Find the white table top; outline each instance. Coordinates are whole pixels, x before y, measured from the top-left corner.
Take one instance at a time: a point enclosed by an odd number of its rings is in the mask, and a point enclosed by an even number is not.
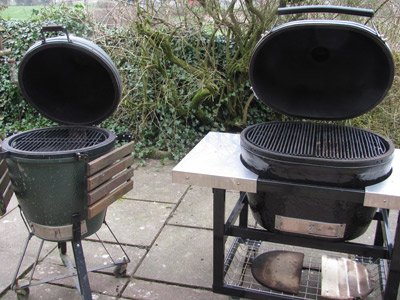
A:
[[[240,160],[240,135],[227,133],[214,132],[210,132],[178,163],[172,171],[172,178],[173,182],[199,186],[237,191],[250,192],[257,193],[257,183],[258,175],[252,172],[245,167]],[[390,177],[381,183],[366,187],[365,194],[364,205],[374,207],[394,209],[400,210],[400,149],[396,149],[392,165],[393,171]]]

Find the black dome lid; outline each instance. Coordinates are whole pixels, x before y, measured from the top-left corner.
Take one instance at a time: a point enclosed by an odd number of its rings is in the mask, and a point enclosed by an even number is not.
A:
[[[80,125],[86,125],[97,124],[104,120],[114,112],[118,105],[121,97],[121,81],[117,70],[110,58],[102,49],[95,44],[85,39],[72,36],[60,36],[53,38],[49,38],[44,42],[38,42],[28,49],[19,66],[19,85],[25,99],[36,109],[46,117],[61,124]]]
[[[287,115],[303,118],[333,120],[352,118],[363,114],[370,110],[380,103],[391,86],[394,75],[394,64],[390,49],[375,31],[369,27],[357,23],[345,21],[308,20],[291,22],[275,28],[261,39],[254,50],[250,64],[250,79],[253,90],[257,98],[273,109]]]

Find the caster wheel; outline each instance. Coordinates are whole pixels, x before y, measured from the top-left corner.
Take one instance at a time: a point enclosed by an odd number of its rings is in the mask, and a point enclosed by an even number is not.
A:
[[[120,278],[128,276],[127,275],[127,264],[125,263],[126,264],[122,264],[115,267],[113,273],[116,278]]]
[[[19,289],[15,291],[17,295],[17,299],[20,300],[24,300],[29,298],[29,295],[30,291],[28,287],[20,289]]]

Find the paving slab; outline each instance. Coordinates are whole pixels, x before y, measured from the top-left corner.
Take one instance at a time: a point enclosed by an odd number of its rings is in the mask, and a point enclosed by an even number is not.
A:
[[[160,283],[140,280],[136,279],[132,279],[122,295],[122,296],[135,299],[145,299],[154,300],[158,299],[167,300],[195,300],[199,299],[204,300],[226,300],[230,298],[224,295],[216,294],[209,290],[188,288],[174,285]]]
[[[13,198],[11,198],[6,210],[6,214],[9,213],[16,208],[17,208],[18,204],[18,201],[14,193],[12,197]]]
[[[90,272],[88,274],[91,290],[96,293],[104,295],[113,296],[118,296],[129,280],[129,278],[117,278],[112,275],[110,275],[99,273]],[[60,280],[55,282],[69,287],[75,287],[75,282],[73,278],[65,278],[67,279]]]
[[[118,239],[121,243],[130,245],[147,247],[151,245],[174,208],[174,205],[169,203],[161,203],[153,202],[122,199],[114,203],[108,208],[106,218],[107,222]],[[103,240],[113,242],[115,241],[108,229],[104,226],[97,232]]]
[[[120,247],[114,244],[104,244],[107,250],[107,252],[99,241],[96,242],[84,240],[82,243],[82,248],[84,252],[85,260],[88,269],[110,266],[105,269],[99,270],[99,272],[108,273],[106,274],[113,275],[114,267],[113,261],[122,261],[124,254]],[[67,272],[66,268],[60,268],[54,269],[55,266],[61,266],[62,262],[58,250],[54,249],[43,261],[43,263],[39,264],[35,273],[34,278],[39,279],[44,279],[53,273],[57,272],[57,275],[66,274]],[[131,276],[146,253],[146,250],[130,246],[122,246],[130,259],[130,261],[127,266],[127,276]],[[71,243],[67,242],[67,254],[72,262],[74,258]]]
[[[26,240],[28,236],[28,232],[24,224],[20,215],[19,209],[14,209],[0,219],[0,260],[2,263],[0,270],[0,293],[2,293],[11,283],[24,247]],[[24,258],[20,274],[33,264],[41,240],[33,236],[32,238]],[[40,256],[43,257],[49,253],[54,247],[54,243],[45,242]]]
[[[133,199],[147,200],[159,202],[166,202],[177,203],[189,186],[185,185],[172,183],[171,172],[176,163],[176,162],[169,161],[163,164],[158,160],[147,160],[145,166],[139,166],[134,173],[134,188],[123,197]]]
[[[373,245],[374,243],[375,234],[376,230],[377,222],[376,220],[372,221],[367,230],[364,234],[356,239],[352,240],[352,242],[359,243],[364,243],[369,245]],[[398,211],[391,211],[389,214],[389,225],[390,233],[392,240],[393,241],[397,226],[397,223]]]
[[[157,280],[177,284],[189,285],[199,287],[210,288],[212,284],[212,239],[213,235],[212,231],[208,230],[174,226],[165,226],[165,227],[137,271],[134,276],[142,279]]]
[[[122,290],[129,281],[129,277],[120,277],[118,278],[112,275],[103,273],[89,272],[88,275],[90,287],[93,293],[102,294],[100,295],[117,296],[122,292]],[[45,261],[38,266],[37,275],[44,277],[42,278],[37,278],[32,282],[35,283],[45,278],[50,273],[57,276],[61,274],[63,275],[69,273],[65,273],[65,267],[61,265],[53,264],[49,261]],[[74,289],[76,288],[77,281],[77,277],[74,276],[52,281],[51,282],[52,286],[54,284],[60,285]],[[53,296],[56,298],[59,296],[55,295]],[[45,285],[38,285],[43,287]]]
[[[82,299],[80,295],[76,289],[56,285],[48,284],[43,285],[30,287],[29,300],[57,299],[58,300],[80,300]],[[106,295],[102,295],[97,293],[92,293],[92,300],[113,300],[118,298]],[[3,300],[13,300],[17,299],[15,291],[9,291],[0,298]],[[117,299],[123,299],[122,297]]]
[[[197,227],[211,229],[213,228],[213,196],[212,189],[204,187],[190,187],[188,191],[168,222],[170,224]],[[225,220],[227,220],[239,197],[239,192],[226,192],[226,199]],[[254,224],[254,218],[249,210],[249,224]]]

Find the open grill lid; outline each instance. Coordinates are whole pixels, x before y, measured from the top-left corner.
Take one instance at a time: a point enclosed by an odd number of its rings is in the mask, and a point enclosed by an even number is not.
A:
[[[20,88],[25,99],[36,109],[46,117],[61,124],[78,125],[88,125],[97,124],[104,120],[114,112],[119,103],[121,95],[121,81],[117,70],[110,57],[98,46],[92,42],[85,39],[69,35],[65,28],[61,26],[49,26],[42,29],[43,40],[36,43],[28,49],[20,63],[18,78]],[[44,31],[64,31],[65,35],[51,38],[45,38]]]
[[[305,20],[289,22],[274,28],[259,41],[252,55],[249,72],[252,88],[257,98],[273,109],[287,115],[296,117],[314,119],[337,120],[355,117],[367,112],[380,103],[391,86],[394,75],[394,64],[390,50],[378,33],[369,27],[361,24],[347,21],[327,20]],[[323,6],[301,7],[303,9],[288,8],[286,13],[308,12],[312,11],[337,12],[342,12],[341,7],[337,10]],[[359,10],[350,8],[345,8],[351,12]]]

